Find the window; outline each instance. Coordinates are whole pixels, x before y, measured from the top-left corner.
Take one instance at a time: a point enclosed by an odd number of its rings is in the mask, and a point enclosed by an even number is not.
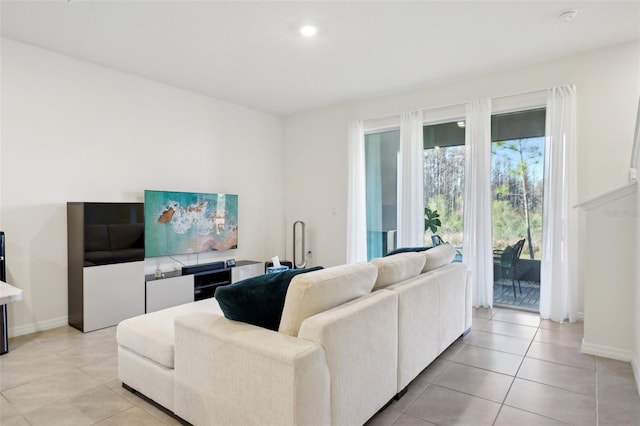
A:
[[[398,158],[400,135],[400,130],[382,132],[365,135],[366,195],[367,227],[367,249],[368,259],[379,257],[396,248],[397,210]]]
[[[464,120],[446,123],[424,126],[423,130],[424,146],[424,197],[425,215],[436,212],[442,225],[434,232],[425,225],[425,245],[432,245],[431,235],[438,235],[442,240],[458,246],[462,246],[463,230],[463,205],[464,183],[465,153],[465,135]]]
[[[544,152],[545,109],[533,110],[492,116],[492,175],[493,211],[492,218],[494,247],[503,247],[523,238],[527,240],[522,253],[531,259],[540,259],[542,232],[542,207]]]
[[[464,145],[465,139],[464,122],[455,122],[423,126],[424,146],[424,206],[438,213],[442,226],[435,232],[446,241],[458,245],[462,245],[464,170]],[[367,216],[367,243],[368,259],[380,257],[396,248],[398,175],[398,160],[400,140],[400,130],[391,130],[365,135],[366,190]],[[432,246],[431,230],[426,230],[425,235],[425,246]]]

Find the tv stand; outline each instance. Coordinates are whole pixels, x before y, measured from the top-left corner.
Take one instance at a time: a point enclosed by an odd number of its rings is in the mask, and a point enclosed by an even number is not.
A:
[[[187,265],[182,267],[182,274],[184,275],[189,274],[193,274],[215,270],[221,269],[225,269],[225,262],[221,261],[206,263],[205,264]]]
[[[152,312],[169,307],[213,297],[217,287],[226,285],[264,273],[262,262],[240,260],[232,267],[226,267],[224,261],[204,264],[186,266],[177,271],[163,273],[163,277],[157,278],[152,274],[145,276],[145,312]]]
[[[215,290],[218,287],[231,284],[232,280],[232,272],[231,268],[217,268],[213,269],[206,269],[202,271],[194,273],[194,300],[201,300],[212,297],[214,296]]]

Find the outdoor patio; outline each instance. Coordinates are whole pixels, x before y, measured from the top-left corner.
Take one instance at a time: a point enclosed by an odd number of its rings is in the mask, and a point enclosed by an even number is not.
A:
[[[539,282],[520,280],[521,293],[516,285],[516,297],[515,299],[511,280],[504,279],[494,280],[494,305],[503,306],[515,307],[519,309],[534,311],[539,313],[540,286]]]

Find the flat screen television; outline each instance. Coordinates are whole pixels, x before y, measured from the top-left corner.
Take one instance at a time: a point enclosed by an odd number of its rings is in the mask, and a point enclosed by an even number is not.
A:
[[[84,251],[84,266],[90,266],[111,264],[144,260],[144,212],[142,203],[106,203],[86,202],[84,203],[68,203],[82,209],[84,229],[83,237]]]
[[[154,257],[235,249],[238,245],[238,194],[199,193],[144,190],[145,245],[145,257]]]

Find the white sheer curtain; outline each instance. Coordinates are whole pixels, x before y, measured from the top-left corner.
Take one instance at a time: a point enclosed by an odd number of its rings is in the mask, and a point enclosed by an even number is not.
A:
[[[544,180],[542,254],[541,271],[540,314],[542,318],[557,321],[575,321],[577,317],[578,296],[577,273],[577,240],[578,212],[571,207],[575,204],[576,185],[576,88],[572,85],[552,89],[548,92],[546,118],[545,164]]]
[[[397,232],[397,246],[401,247],[424,246],[424,228],[423,151],[423,120],[422,111],[402,113],[400,128],[400,157],[398,173]]]
[[[463,239],[463,261],[471,272],[472,288],[473,307],[491,307],[493,303],[493,276],[491,212],[491,184],[490,180],[491,164],[491,99],[472,101],[466,105],[465,146],[464,222]]]
[[[356,121],[349,124],[348,145],[348,189],[347,212],[347,248],[346,259],[347,263],[353,263],[367,260],[366,213],[366,191],[365,168],[364,129],[362,121]]]

